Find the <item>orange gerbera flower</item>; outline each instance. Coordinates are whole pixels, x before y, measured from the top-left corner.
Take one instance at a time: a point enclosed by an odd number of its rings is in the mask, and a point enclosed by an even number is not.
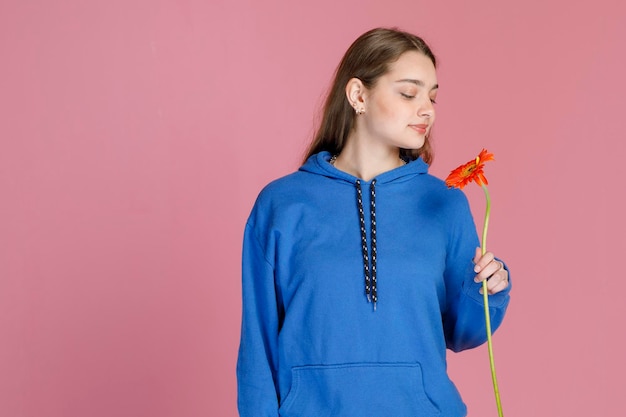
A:
[[[485,149],[482,149],[479,155],[473,160],[456,168],[450,173],[445,182],[448,187],[454,187],[462,189],[466,185],[471,182],[474,181],[480,186],[489,184],[483,172],[484,163],[488,161],[494,160],[494,155]]]

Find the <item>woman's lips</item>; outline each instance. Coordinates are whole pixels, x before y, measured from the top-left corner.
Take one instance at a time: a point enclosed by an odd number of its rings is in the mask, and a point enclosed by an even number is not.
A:
[[[419,124],[415,125],[410,125],[411,128],[422,134],[425,134],[427,130],[428,126],[427,124]]]

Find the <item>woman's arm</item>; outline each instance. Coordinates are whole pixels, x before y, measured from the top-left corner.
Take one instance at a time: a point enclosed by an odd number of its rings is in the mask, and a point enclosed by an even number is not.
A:
[[[242,263],[242,289],[243,303],[241,337],[237,366],[238,408],[241,417],[278,417],[278,400],[276,380],[278,325],[278,314],[273,265],[265,258],[265,254],[252,226],[248,223],[245,230]]]
[[[446,306],[443,318],[447,347],[454,351],[459,351],[479,346],[487,340],[484,313],[484,301],[481,292],[482,280],[495,273],[489,286],[489,304],[492,332],[496,330],[502,322],[509,303],[510,282],[508,268],[490,252],[482,256],[475,249],[480,245],[467,200],[462,192],[458,191],[461,196],[455,209],[455,218],[451,232],[446,263],[445,279],[446,285]]]

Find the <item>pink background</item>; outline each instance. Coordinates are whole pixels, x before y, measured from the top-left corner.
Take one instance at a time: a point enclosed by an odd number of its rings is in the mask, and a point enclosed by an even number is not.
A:
[[[509,417],[622,415],[625,367],[624,184],[620,163],[626,148],[624,141],[626,8],[620,0],[499,2],[483,0],[445,2],[349,0],[341,1],[112,0],[107,2],[2,0],[0,12],[0,417],[236,416],[235,364],[240,322],[240,250],[243,225],[258,191],[270,180],[294,170],[313,130],[315,115],[333,71],[345,49],[361,32],[376,26],[398,26],[426,37],[440,59],[434,174],[442,176],[486,146],[498,159],[487,168],[494,208],[488,245],[512,268],[515,287],[508,318],[494,340],[505,415]],[[496,416],[485,347],[450,356],[450,370],[473,416]],[[479,187],[466,189],[480,227],[484,201]]]

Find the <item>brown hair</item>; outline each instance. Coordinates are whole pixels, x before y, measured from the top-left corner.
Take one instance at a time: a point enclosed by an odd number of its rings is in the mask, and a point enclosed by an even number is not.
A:
[[[359,78],[366,88],[372,88],[378,79],[387,72],[390,64],[398,60],[403,53],[410,51],[418,51],[430,59],[436,67],[436,59],[432,51],[422,38],[396,29],[376,28],[365,33],[355,40],[345,54],[335,72],[334,79],[324,104],[321,123],[305,155],[305,161],[312,155],[321,151],[328,151],[334,155],[340,153],[344,146],[349,133],[353,127],[356,115],[345,94],[345,88],[349,80],[353,78]],[[414,159],[421,157],[429,165],[434,157],[428,136],[422,147],[416,150],[400,149],[400,154],[405,158]]]

